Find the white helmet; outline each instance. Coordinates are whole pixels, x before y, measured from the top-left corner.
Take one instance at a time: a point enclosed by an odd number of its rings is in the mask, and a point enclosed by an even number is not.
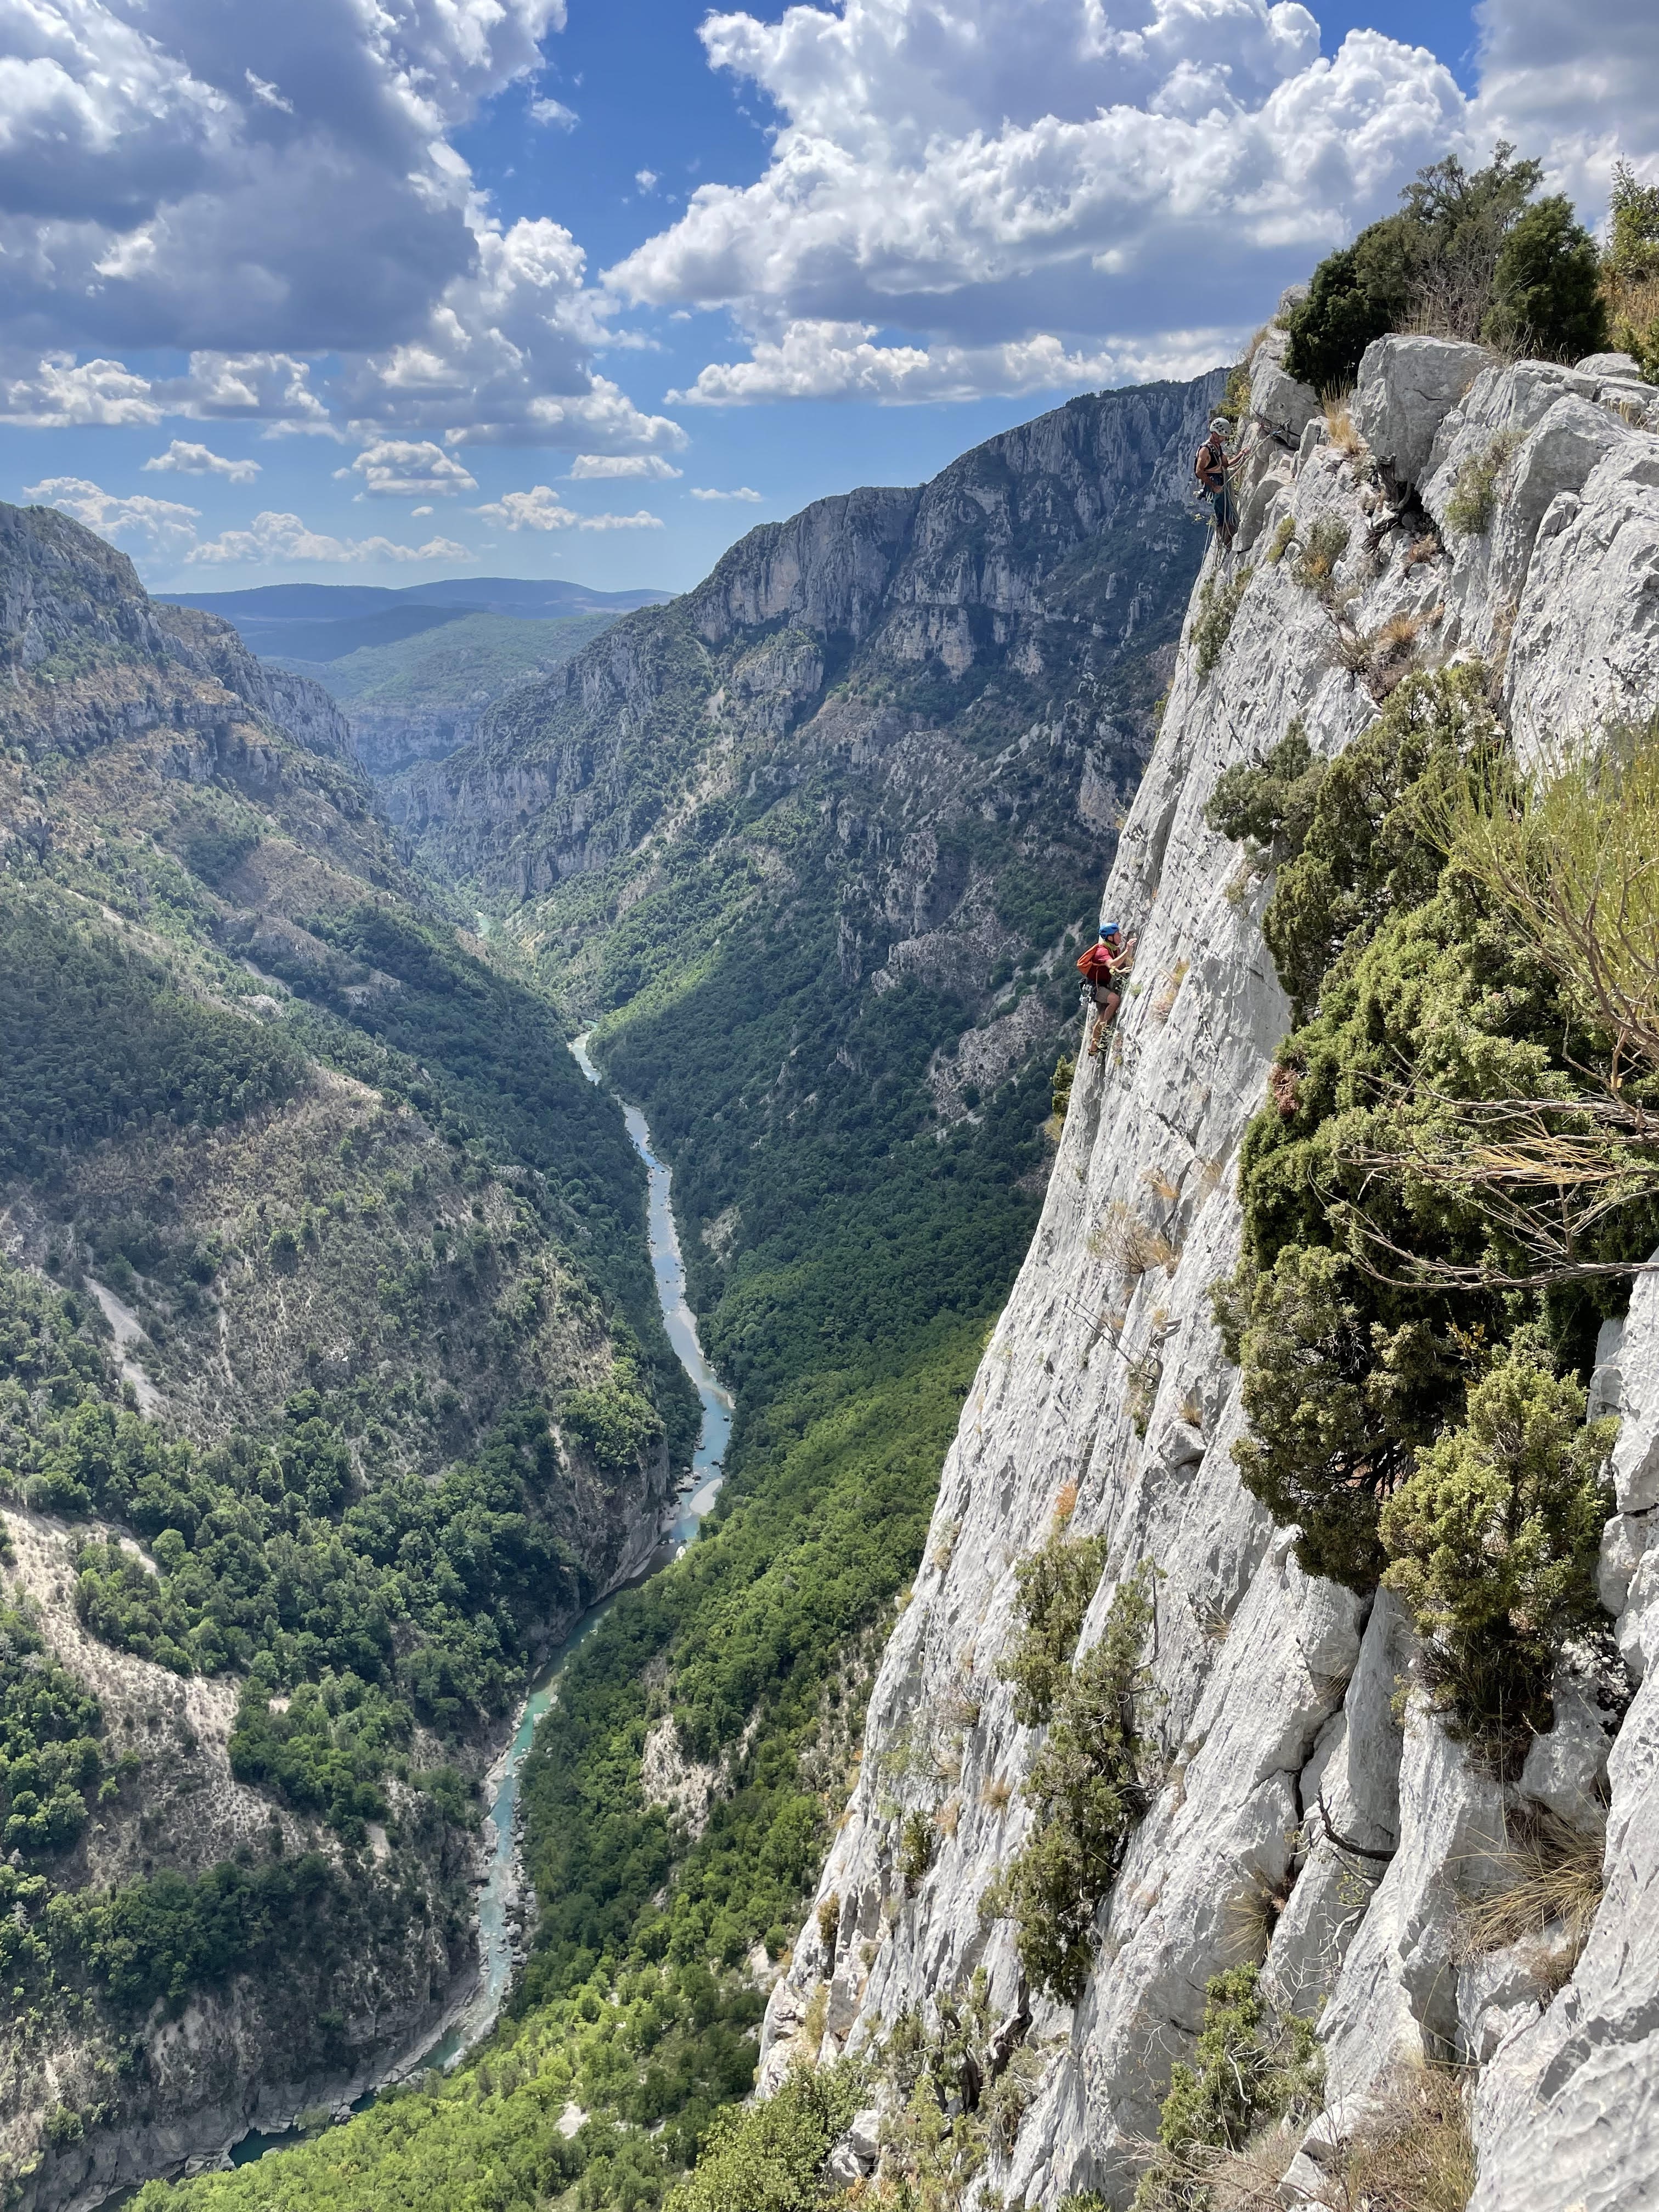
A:
[[[1209,426],[1212,434],[1225,437],[1235,426],[1226,418],[1218,416],[1212,419]]]

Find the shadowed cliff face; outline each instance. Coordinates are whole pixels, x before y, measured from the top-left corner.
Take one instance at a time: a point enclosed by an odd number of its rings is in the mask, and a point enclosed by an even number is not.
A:
[[[1203,545],[1184,503],[1190,457],[1219,388],[1219,377],[1085,398],[975,449],[920,489],[865,489],[817,502],[788,521],[752,531],[693,592],[626,618],[544,684],[525,685],[489,714],[473,743],[440,765],[414,769],[387,787],[387,805],[425,865],[501,908],[538,896],[567,876],[599,870],[675,828],[665,813],[721,788],[797,781],[817,744],[874,747],[868,767],[918,731],[947,731],[959,758],[955,783],[974,781],[1004,747],[1039,726],[1066,733],[1054,797],[1072,804],[1091,780],[1133,772],[1164,674],[1149,658],[1173,640]]]

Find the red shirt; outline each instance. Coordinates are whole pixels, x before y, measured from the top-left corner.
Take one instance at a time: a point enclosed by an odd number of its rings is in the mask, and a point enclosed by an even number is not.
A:
[[[1115,974],[1117,963],[1123,957],[1121,948],[1115,954],[1103,943],[1097,943],[1077,960],[1076,965],[1089,981],[1109,980]]]

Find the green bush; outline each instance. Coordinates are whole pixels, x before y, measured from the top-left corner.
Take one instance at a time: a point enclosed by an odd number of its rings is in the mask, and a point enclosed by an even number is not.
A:
[[[639,1388],[632,1366],[619,1362],[599,1384],[566,1394],[561,1404],[559,1419],[563,1431],[586,1449],[603,1474],[617,1478],[637,1466],[651,1446],[664,1436],[664,1424],[653,1404]]]
[[[1241,564],[1224,574],[1211,574],[1200,585],[1190,635],[1200,684],[1206,683],[1219,659],[1253,571],[1249,565]]]
[[[1521,433],[1511,430],[1499,433],[1461,465],[1446,507],[1445,520],[1449,528],[1462,536],[1482,535],[1490,529],[1497,508],[1498,480],[1521,441]]]
[[[1304,542],[1293,564],[1292,574],[1296,583],[1328,602],[1333,594],[1335,568],[1346,550],[1349,537],[1348,526],[1334,515],[1322,515],[1316,521]]]
[[[853,2118],[861,2086],[855,2069],[841,2067],[821,2070],[796,2066],[775,2094],[744,2110],[720,2114],[714,2121],[696,2172],[670,2193],[666,2212],[817,2212],[826,2199],[821,2170],[832,2145]]]
[[[1147,1571],[1118,1588],[1101,1641],[1073,1664],[1054,1698],[1048,1736],[1022,1789],[1036,1817],[1030,1838],[987,1896],[987,1909],[1013,1919],[1020,1958],[1030,1979],[1063,2002],[1075,2003],[1081,1995],[1095,1954],[1097,1916],[1115,1878],[1129,1835],[1146,1802],[1134,1699],[1143,1678],[1142,1651],[1152,1613]]]
[[[1322,2070],[1313,2025],[1274,2006],[1261,1988],[1258,1967],[1244,1964],[1214,1977],[1206,1984],[1204,2017],[1192,2064],[1174,2064],[1158,2124],[1158,2152],[1137,2189],[1133,2212],[1208,2212],[1215,2199],[1210,2185],[1218,2153],[1242,2151],[1257,2130],[1290,2112],[1306,2120],[1316,2105]]]
[[[1584,1421],[1586,1395],[1576,1380],[1556,1376],[1543,1332],[1531,1328],[1518,1333],[1469,1393],[1465,1423],[1418,1455],[1415,1469],[1382,1508],[1380,1533],[1389,1563],[1382,1579],[1409,1604],[1449,1704],[1466,1716],[1545,1726],[1553,1664],[1568,1644],[1605,1641],[1607,1624],[1595,1589],[1600,1539],[1614,1503],[1606,1465],[1617,1420]]]
[[[97,1702],[49,1655],[31,1615],[20,1608],[0,1608],[0,1848],[31,1860],[63,1852],[78,1840],[88,1819],[88,1794],[103,1777],[102,1723]]]
[[[1359,947],[1386,915],[1429,896],[1443,862],[1424,813],[1470,758],[1494,749],[1501,736],[1486,700],[1481,670],[1466,665],[1428,674],[1414,672],[1393,692],[1379,717],[1333,762],[1316,758],[1298,723],[1260,767],[1231,769],[1218,781],[1206,818],[1222,835],[1248,842],[1256,856],[1278,868],[1278,879],[1261,925],[1282,984],[1304,1019],[1346,946]]]
[[[1507,234],[1495,267],[1493,303],[1483,325],[1483,337],[1513,351],[1547,359],[1573,361],[1606,348],[1608,338],[1607,311],[1600,292],[1601,270],[1595,245],[1589,232],[1576,219],[1571,202],[1559,194],[1538,202],[1522,212]]]
[[[1103,1571],[1108,1547],[1103,1536],[1073,1538],[1057,1524],[1039,1550],[1018,1562],[1015,1570],[1023,1620],[1020,1634],[998,1663],[999,1677],[1014,1686],[1014,1715],[1023,1726],[1046,1723],[1066,1679],[1083,1622]]]
[[[1401,1590],[1429,1645],[1447,1708],[1474,1725],[1544,1721],[1552,1670],[1565,1649],[1599,1640],[1592,1571],[1607,1497],[1599,1469],[1606,1437],[1583,1428],[1580,1383],[1600,1318],[1620,1295],[1608,1270],[1645,1255],[1659,1236],[1659,1178],[1607,1113],[1645,1055],[1626,1019],[1603,1019],[1613,939],[1596,956],[1600,1001],[1556,941],[1573,902],[1545,907],[1516,893],[1514,771],[1495,739],[1474,670],[1410,678],[1366,732],[1322,774],[1298,737],[1218,787],[1211,818],[1279,865],[1264,928],[1299,1015],[1241,1150],[1243,1256],[1214,1300],[1227,1356],[1240,1365],[1249,1431],[1235,1449],[1243,1480],[1282,1525],[1296,1527],[1301,1564],[1364,1592],[1381,1577]],[[1522,844],[1557,864],[1568,848],[1615,856],[1592,876],[1600,892],[1644,863],[1642,837],[1584,829],[1621,802],[1617,778],[1579,819],[1570,805],[1552,836],[1529,815]],[[1565,1159],[1576,1183],[1591,1176],[1595,1202],[1570,1218],[1553,1185]],[[1565,1218],[1568,1249],[1556,1265],[1539,1263]],[[1496,808],[1498,825],[1482,842],[1470,809]],[[1534,1183],[1554,1189],[1540,1232]],[[1638,988],[1651,954],[1632,954]]]

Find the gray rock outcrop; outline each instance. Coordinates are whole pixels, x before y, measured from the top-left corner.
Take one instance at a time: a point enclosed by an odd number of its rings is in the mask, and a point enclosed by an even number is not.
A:
[[[1405,2063],[1457,2055],[1480,2067],[1478,2212],[1659,2203],[1659,1691],[1652,1671],[1607,1753],[1607,1714],[1565,1692],[1521,1784],[1535,1805],[1596,1824],[1607,1787],[1607,1896],[1578,1966],[1534,1947],[1468,1956],[1463,1909],[1498,1882],[1512,1800],[1412,1691],[1413,1635],[1392,1599],[1367,1605],[1305,1575],[1232,1464],[1243,1418],[1207,1295],[1238,1255],[1237,1150],[1290,1013],[1258,927],[1267,888],[1204,821],[1219,775],[1265,755],[1297,715],[1319,750],[1334,755],[1371,720],[1388,676],[1365,644],[1403,626],[1424,661],[1479,656],[1491,666],[1525,759],[1540,760],[1659,699],[1659,436],[1601,367],[1492,366],[1480,349],[1389,339],[1367,354],[1358,421],[1400,484],[1418,484],[1442,539],[1408,522],[1367,453],[1338,450],[1310,413],[1295,453],[1266,442],[1245,472],[1237,562],[1255,564],[1207,678],[1185,637],[1158,747],[1121,835],[1104,903],[1141,933],[1135,981],[1107,1060],[1080,1058],[1041,1226],[979,1370],[944,1471],[925,1564],[889,1645],[870,1705],[865,1763],[818,1888],[863,1939],[825,1954],[812,1917],[768,2009],[762,2081],[780,2080],[810,2019],[825,2021],[823,2052],[862,2047],[902,2010],[984,1968],[994,2009],[1012,2016],[1023,1989],[1009,1922],[981,1918],[980,1897],[1030,1830],[1018,1786],[1038,1747],[996,1672],[1017,1623],[1016,1563],[1042,1542],[1062,1495],[1076,1529],[1104,1538],[1109,1564],[1083,1628],[1082,1649],[1101,1637],[1115,1589],[1147,1560],[1158,1568],[1150,1662],[1162,1777],[1103,1916],[1096,1964],[1075,2008],[1033,2002],[1042,2077],[1012,2150],[983,2183],[1045,2212],[1079,2189],[1127,2204],[1174,2060],[1191,2051],[1208,1978],[1247,1957],[1320,2027],[1330,2105],[1295,2173],[1316,2186],[1324,2151]],[[1597,1390],[1621,1389],[1620,1519],[1610,1532],[1602,1584],[1639,1668],[1659,1649],[1659,1548],[1648,1552],[1645,1519],[1659,1494],[1659,1307],[1649,1278],[1623,1339],[1605,1334]],[[1330,608],[1260,547],[1302,540],[1323,520],[1347,533]],[[900,1824],[947,1807],[930,1866],[908,1890],[894,1863]],[[1472,459],[1492,471],[1485,517],[1454,498]],[[1274,349],[1256,363],[1269,394],[1283,374]],[[931,1771],[894,1753],[918,1743],[934,1750]]]

